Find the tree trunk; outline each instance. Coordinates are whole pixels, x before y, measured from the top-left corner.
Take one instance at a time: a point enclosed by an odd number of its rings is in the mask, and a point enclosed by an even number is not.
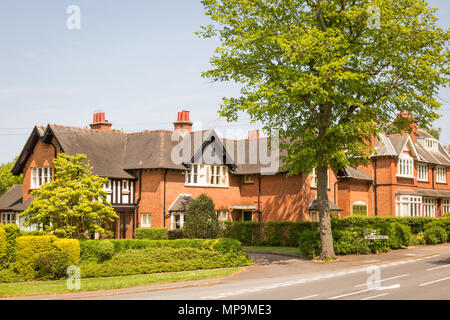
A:
[[[328,193],[328,168],[325,166],[319,166],[317,169],[317,176],[318,180],[317,191],[317,204],[319,212],[320,222],[320,236],[322,248],[320,258],[323,260],[331,258],[331,259],[335,259],[335,253],[334,249],[332,233],[331,224],[331,219],[329,210]]]

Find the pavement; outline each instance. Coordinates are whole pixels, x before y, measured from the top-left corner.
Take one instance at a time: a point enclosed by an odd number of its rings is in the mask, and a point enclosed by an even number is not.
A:
[[[14,298],[22,300],[178,300],[334,300],[380,300],[384,299],[401,300],[431,299],[436,300],[450,300],[450,244],[433,246],[420,246],[397,250],[384,254],[341,256],[337,262],[320,263],[299,257],[278,255],[267,253],[249,253],[255,264],[229,277],[144,286],[115,290]]]

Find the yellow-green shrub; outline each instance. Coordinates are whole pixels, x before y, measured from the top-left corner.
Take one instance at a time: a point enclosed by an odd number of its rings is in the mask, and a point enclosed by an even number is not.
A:
[[[25,278],[30,279],[34,279],[36,276],[35,266],[34,264],[37,257],[40,253],[51,251],[55,248],[53,243],[58,238],[51,236],[24,236],[16,238],[16,255],[17,269],[20,274]]]
[[[80,253],[80,244],[79,240],[75,239],[60,239],[53,242],[54,246],[61,251],[67,253],[70,265],[76,265],[79,263]]]
[[[6,233],[2,225],[0,225],[0,258],[4,257],[6,254]]]

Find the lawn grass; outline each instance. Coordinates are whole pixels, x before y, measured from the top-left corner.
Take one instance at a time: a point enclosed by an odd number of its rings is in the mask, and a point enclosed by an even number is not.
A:
[[[283,253],[299,255],[300,257],[300,252],[299,248],[295,247],[275,247],[255,246],[245,246],[243,247],[244,251],[265,252]]]
[[[68,289],[66,280],[50,281],[42,281],[18,283],[8,283],[0,284],[0,297],[26,296],[39,295],[56,294],[87,291],[108,290],[162,283],[170,283],[182,281],[199,280],[203,279],[221,277],[230,275],[240,270],[240,268],[226,268],[222,269],[202,270],[184,272],[162,273],[116,277],[84,279],[81,280],[81,290],[77,291],[72,291]]]

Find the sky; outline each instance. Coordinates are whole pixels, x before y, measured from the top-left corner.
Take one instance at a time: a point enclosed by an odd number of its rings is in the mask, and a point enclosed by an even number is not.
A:
[[[200,30],[200,26],[208,23],[200,0],[135,0],[131,1],[115,0],[0,0],[0,163],[13,160],[21,151],[34,126],[52,123],[83,127],[89,124],[95,111],[104,111],[108,120],[113,123],[113,127],[128,132],[161,129],[172,129],[179,110],[189,110],[197,128],[213,127],[227,135],[227,123],[217,112],[223,97],[239,95],[239,89],[235,84],[215,83],[201,77],[201,72],[208,70],[210,58],[219,40],[198,38],[194,32]],[[441,141],[450,143],[450,89],[442,90],[439,95],[444,104],[440,112],[443,117],[436,122],[436,127],[442,127]],[[450,22],[450,0],[429,0],[431,6],[439,9],[440,26],[448,29]],[[242,114],[238,122],[231,125],[237,136],[244,137],[247,131],[258,128],[258,124],[250,124],[248,115]],[[80,7],[81,24],[79,29],[68,29],[67,22],[71,14],[66,11],[71,4]]]

